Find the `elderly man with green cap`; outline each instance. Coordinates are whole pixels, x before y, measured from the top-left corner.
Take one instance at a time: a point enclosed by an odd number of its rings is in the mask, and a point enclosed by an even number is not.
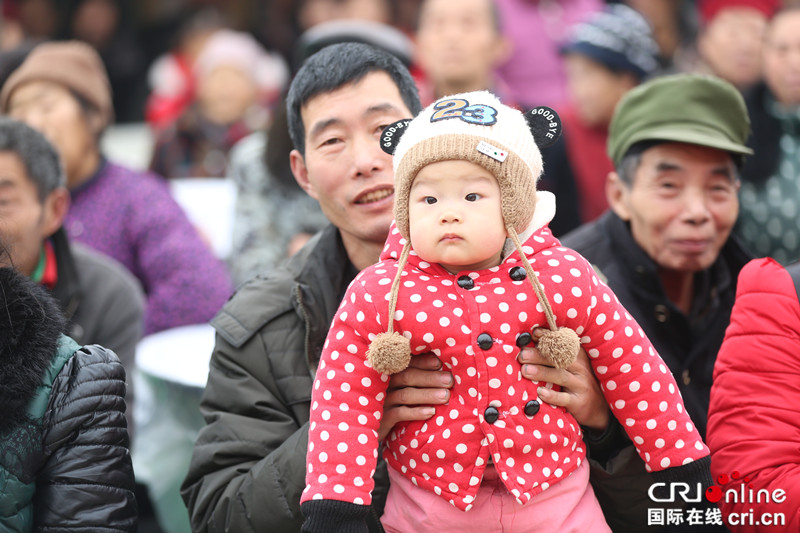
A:
[[[743,99],[734,87],[721,79],[698,75],[675,75],[655,79],[630,91],[619,103],[612,118],[607,148],[616,170],[607,177],[606,194],[611,208],[599,219],[578,229],[561,239],[564,244],[582,253],[607,279],[607,283],[644,330],[676,378],[687,409],[701,435],[705,435],[714,362],[727,327],[735,297],[738,272],[750,258],[731,234],[738,215],[739,169],[745,156],[753,153],[745,144],[751,127]],[[613,474],[605,481],[625,480],[620,471],[635,464],[634,453],[620,442],[604,466]],[[627,487],[642,497],[641,489]]]

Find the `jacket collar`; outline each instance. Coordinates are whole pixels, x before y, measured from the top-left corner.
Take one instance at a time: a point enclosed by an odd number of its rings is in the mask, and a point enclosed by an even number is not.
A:
[[[62,226],[50,238],[55,254],[58,273],[57,282],[51,293],[58,301],[67,320],[71,320],[80,305],[81,298],[79,274],[66,233]]]
[[[619,259],[618,264],[624,278],[633,281],[629,284],[632,291],[663,302],[667,299],[658,271],[658,266],[634,240],[628,224],[616,215],[612,210],[608,210],[599,221],[610,239],[612,253]],[[691,315],[700,314],[723,292],[735,285],[739,271],[751,258],[738,242],[735,236],[731,234],[721,251],[716,261],[707,269],[695,274],[694,292]],[[679,311],[673,304],[674,311]]]
[[[306,325],[306,352],[310,368],[315,369],[321,353],[331,320],[340,304],[346,288],[358,272],[349,259],[338,229],[330,224],[312,238],[289,262],[287,266],[296,272],[292,303],[295,309],[303,318]]]

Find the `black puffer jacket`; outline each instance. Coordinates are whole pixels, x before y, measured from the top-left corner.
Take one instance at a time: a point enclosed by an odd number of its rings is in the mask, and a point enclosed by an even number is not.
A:
[[[60,334],[64,322],[57,305],[44,290],[10,268],[0,268],[0,411],[0,531],[135,532],[137,513],[125,418],[125,372],[115,354],[99,346],[80,347],[75,341]]]
[[[198,436],[188,474],[181,491],[188,508],[193,530],[197,532],[256,532],[285,533],[299,532],[304,519],[300,511],[300,496],[305,484],[308,425],[313,378],[329,326],[346,288],[357,272],[349,262],[337,228],[329,226],[314,237],[288,264],[243,285],[212,321],[217,333],[208,381],[201,405],[207,423]],[[375,477],[371,531],[379,530],[377,515],[382,513],[389,482],[385,464],[380,460]]]

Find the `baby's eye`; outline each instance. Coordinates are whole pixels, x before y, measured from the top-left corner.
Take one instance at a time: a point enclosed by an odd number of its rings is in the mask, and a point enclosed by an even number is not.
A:
[[[425,203],[430,204],[435,204],[437,201],[438,200],[434,197],[430,196],[426,196],[424,199]]]
[[[465,199],[470,202],[476,202],[479,197],[480,196],[476,193],[470,193],[465,196]]]

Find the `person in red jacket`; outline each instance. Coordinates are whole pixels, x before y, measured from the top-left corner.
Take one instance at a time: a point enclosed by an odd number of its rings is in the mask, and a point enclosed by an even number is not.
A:
[[[736,297],[728,329],[716,361],[711,392],[707,436],[712,455],[712,473],[719,485],[711,496],[718,501],[727,527],[733,531],[747,533],[782,531],[797,531],[800,527],[800,421],[797,410],[800,399],[800,359],[797,348],[800,344],[800,305],[794,280],[798,280],[798,263],[785,268],[770,257],[751,261],[740,272]]]
[[[526,115],[501,103],[494,95],[483,90],[439,99],[408,124],[400,123],[385,129],[380,142],[394,152],[396,225],[391,231],[379,263],[362,271],[347,290],[327,337],[312,395],[306,483],[300,507],[307,518],[302,531],[365,531],[378,447],[378,431],[389,374],[402,370],[403,364],[394,367],[390,345],[406,343],[405,354],[433,352],[456,377],[450,400],[430,420],[397,424],[382,443],[392,485],[381,522],[388,531],[486,530],[499,522],[518,531],[609,531],[591,488],[581,427],[565,409],[539,400],[538,383],[528,382],[514,366],[514,352],[532,341],[531,330],[539,326],[558,332],[539,341],[540,352],[552,355],[555,366],[568,366],[544,341],[565,342],[560,326],[576,333],[573,352],[583,343],[608,403],[655,477],[699,480],[707,475],[708,451],[685,410],[673,378],[637,323],[579,254],[560,245],[546,226],[556,210],[553,194],[535,191],[542,168],[540,146],[557,136],[558,120],[550,108],[537,108]],[[392,132],[404,132],[395,149]]]

